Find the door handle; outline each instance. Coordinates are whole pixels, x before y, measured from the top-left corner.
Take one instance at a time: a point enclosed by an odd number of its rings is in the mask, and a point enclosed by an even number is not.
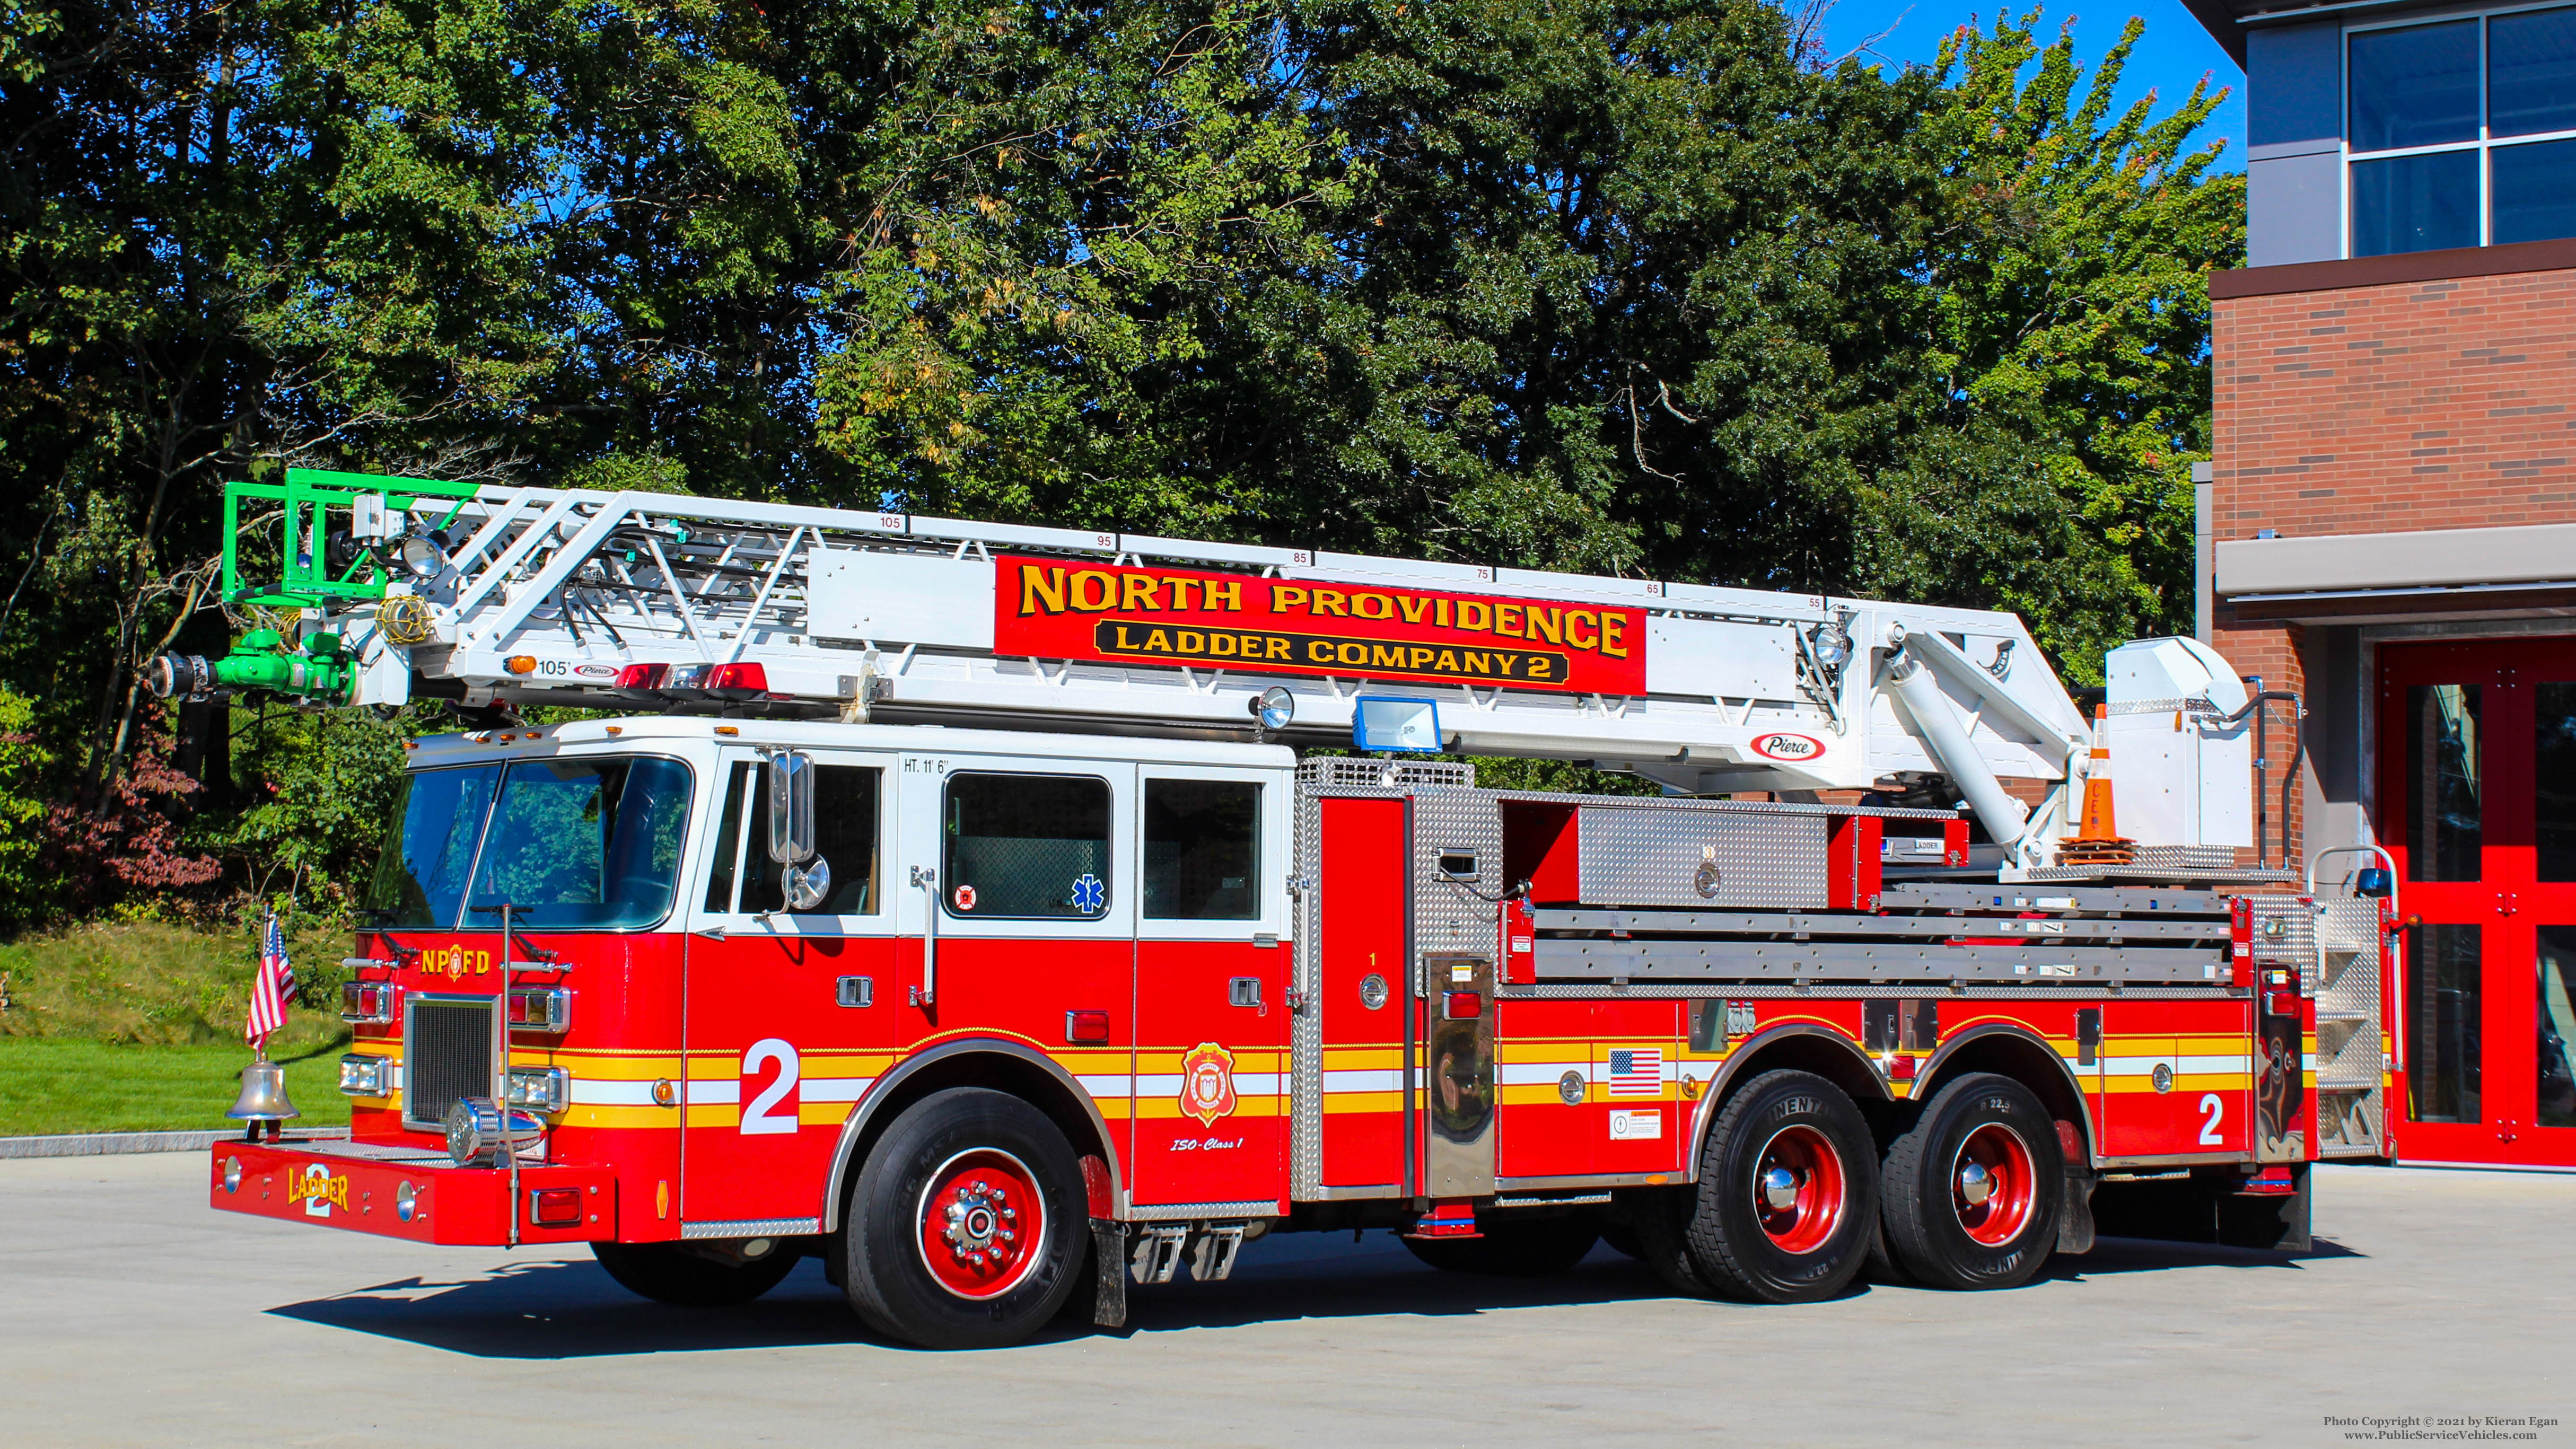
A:
[[[935,869],[913,866],[910,870],[911,883],[924,892],[925,922],[923,953],[922,984],[910,993],[912,1006],[927,1007],[935,1002],[937,926],[941,905]]]
[[[1235,977],[1228,980],[1228,1002],[1230,1006],[1263,1009],[1265,1005],[1262,994],[1260,977]]]

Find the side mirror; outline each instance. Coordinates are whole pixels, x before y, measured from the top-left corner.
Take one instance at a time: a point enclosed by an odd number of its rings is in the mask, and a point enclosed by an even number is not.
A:
[[[2393,887],[2390,873],[2385,867],[2372,867],[2359,870],[2355,875],[2354,892],[2356,896],[2365,898],[2386,899],[2392,895]]]
[[[765,785],[768,814],[767,851],[771,860],[782,865],[798,865],[816,854],[814,768],[809,759],[799,753],[783,751],[769,755],[765,768]]]

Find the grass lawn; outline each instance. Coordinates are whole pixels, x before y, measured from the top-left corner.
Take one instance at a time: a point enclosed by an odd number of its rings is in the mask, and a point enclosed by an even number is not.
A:
[[[0,1136],[98,1131],[224,1128],[250,1055],[239,1035],[256,948],[253,931],[207,932],[167,923],[144,921],[82,925],[0,945]],[[348,1101],[337,1091],[337,1062],[348,1036],[337,1016],[337,959],[345,952],[346,935],[316,928],[292,942],[293,960],[315,986],[271,1044],[271,1058],[287,1065],[289,1095],[304,1114],[293,1126],[342,1126],[348,1122]]]
[[[215,1129],[238,1126],[223,1116],[239,1092],[239,1073],[252,1057],[243,1045],[118,1045],[80,1039],[0,1037],[0,1136],[96,1131]],[[338,1091],[338,1046],[306,1047],[300,1060],[285,1060],[289,1095],[304,1115],[289,1124],[296,1127],[347,1126],[349,1101]]]

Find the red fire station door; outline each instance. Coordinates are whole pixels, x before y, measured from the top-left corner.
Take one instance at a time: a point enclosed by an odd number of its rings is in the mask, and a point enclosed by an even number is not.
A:
[[[2576,1167],[2576,1078],[2570,1071],[2570,1045],[2576,1038],[2576,640],[2553,638],[2384,646],[2380,652],[2379,777],[2383,840],[2400,862],[2399,919],[2420,919],[2402,938],[2401,989],[2387,1007],[2402,1064],[2391,1149],[2403,1161]]]

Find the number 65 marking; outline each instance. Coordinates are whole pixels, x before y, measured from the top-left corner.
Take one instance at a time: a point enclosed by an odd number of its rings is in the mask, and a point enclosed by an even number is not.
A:
[[[2198,1142],[2203,1145],[2224,1145],[2220,1134],[2219,1125],[2223,1111],[2222,1100],[2218,1094],[2206,1093],[2200,1100],[2198,1106],[2206,1115],[2201,1127]]]
[[[746,1088],[763,1065],[774,1062],[780,1067],[777,1076],[744,1108],[738,1130],[746,1135],[794,1134],[798,1129],[796,1092],[801,1069],[795,1048],[783,1039],[772,1038],[756,1042],[744,1055],[741,1071]],[[784,1101],[784,1115],[772,1115],[771,1110]]]

